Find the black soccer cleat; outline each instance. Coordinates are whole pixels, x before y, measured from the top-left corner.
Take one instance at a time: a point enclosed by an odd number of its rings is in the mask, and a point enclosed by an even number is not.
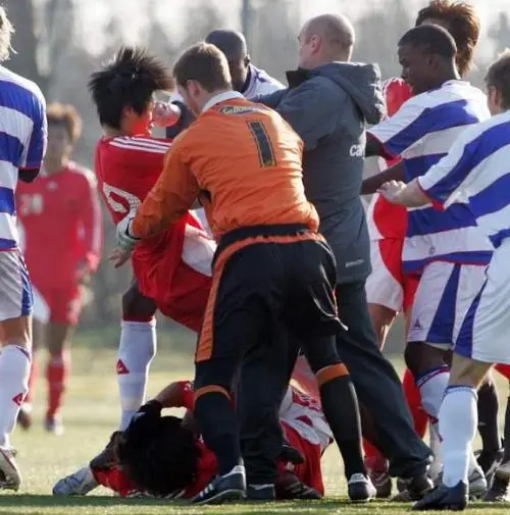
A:
[[[361,473],[356,473],[351,476],[348,481],[348,495],[351,502],[361,503],[364,502],[368,502],[376,498],[377,492],[370,479],[368,476]]]
[[[317,490],[308,486],[301,481],[291,472],[286,472],[279,475],[275,483],[276,498],[279,500],[319,500],[323,497]],[[248,500],[250,497],[250,485],[248,485]]]
[[[287,441],[282,444],[281,451],[279,457],[280,460],[291,463],[295,465],[300,465],[304,463],[305,459],[301,452],[297,449],[291,446]]]
[[[443,510],[460,511],[464,510],[468,503],[468,485],[461,481],[454,487],[448,487],[442,484],[413,505],[413,510],[420,511],[435,510],[439,511]]]
[[[246,496],[247,500],[252,501],[262,501],[264,502],[273,501],[276,499],[275,484],[248,484],[247,489]]]
[[[496,503],[510,503],[509,486],[509,481],[495,476],[492,483],[490,487],[484,496],[483,501],[487,502]]]
[[[220,504],[226,501],[242,500],[246,495],[246,478],[244,465],[237,465],[230,472],[222,476],[217,477],[196,496],[190,502],[195,505],[212,504]]]
[[[434,486],[432,481],[426,473],[411,477],[413,478],[400,479],[400,488],[405,487],[405,490],[401,491],[402,497],[406,497],[401,500],[410,501],[416,501],[421,499],[427,494],[432,491]]]

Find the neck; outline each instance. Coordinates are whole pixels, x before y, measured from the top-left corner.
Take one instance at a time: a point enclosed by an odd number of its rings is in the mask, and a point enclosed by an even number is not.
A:
[[[44,161],[44,168],[47,174],[50,175],[56,173],[60,171],[68,165],[69,161],[69,157],[63,157],[56,159],[46,157]]]
[[[231,93],[233,92],[232,88],[227,88],[229,89],[223,89],[215,90],[207,94],[208,95],[204,98],[204,102],[200,110],[202,113],[204,109],[208,104],[209,104],[212,99],[217,96],[226,93]]]

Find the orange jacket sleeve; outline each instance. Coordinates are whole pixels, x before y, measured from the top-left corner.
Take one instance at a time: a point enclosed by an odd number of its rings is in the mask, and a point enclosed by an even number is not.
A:
[[[131,232],[135,236],[143,239],[157,234],[184,215],[192,206],[199,193],[199,186],[186,161],[186,149],[183,144],[183,138],[187,134],[183,134],[181,138],[177,138],[166,156],[163,171],[154,187],[147,196],[137,212],[131,227]]]

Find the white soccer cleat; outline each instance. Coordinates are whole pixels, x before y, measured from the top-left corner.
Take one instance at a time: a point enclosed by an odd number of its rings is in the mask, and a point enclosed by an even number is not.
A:
[[[96,488],[98,484],[93,475],[90,467],[87,466],[80,469],[74,473],[59,480],[54,486],[52,490],[53,495],[58,496],[84,496]]]
[[[17,491],[19,488],[21,481],[21,474],[15,460],[16,451],[12,448],[4,448],[0,447],[0,489],[7,489]]]

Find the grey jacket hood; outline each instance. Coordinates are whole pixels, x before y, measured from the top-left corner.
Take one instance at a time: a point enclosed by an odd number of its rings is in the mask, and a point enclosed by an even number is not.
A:
[[[362,113],[369,124],[376,124],[380,122],[385,112],[385,104],[381,84],[381,76],[379,67],[375,64],[333,62],[318,67],[310,71],[310,76],[320,76],[328,78],[340,86],[345,92],[349,94]]]

